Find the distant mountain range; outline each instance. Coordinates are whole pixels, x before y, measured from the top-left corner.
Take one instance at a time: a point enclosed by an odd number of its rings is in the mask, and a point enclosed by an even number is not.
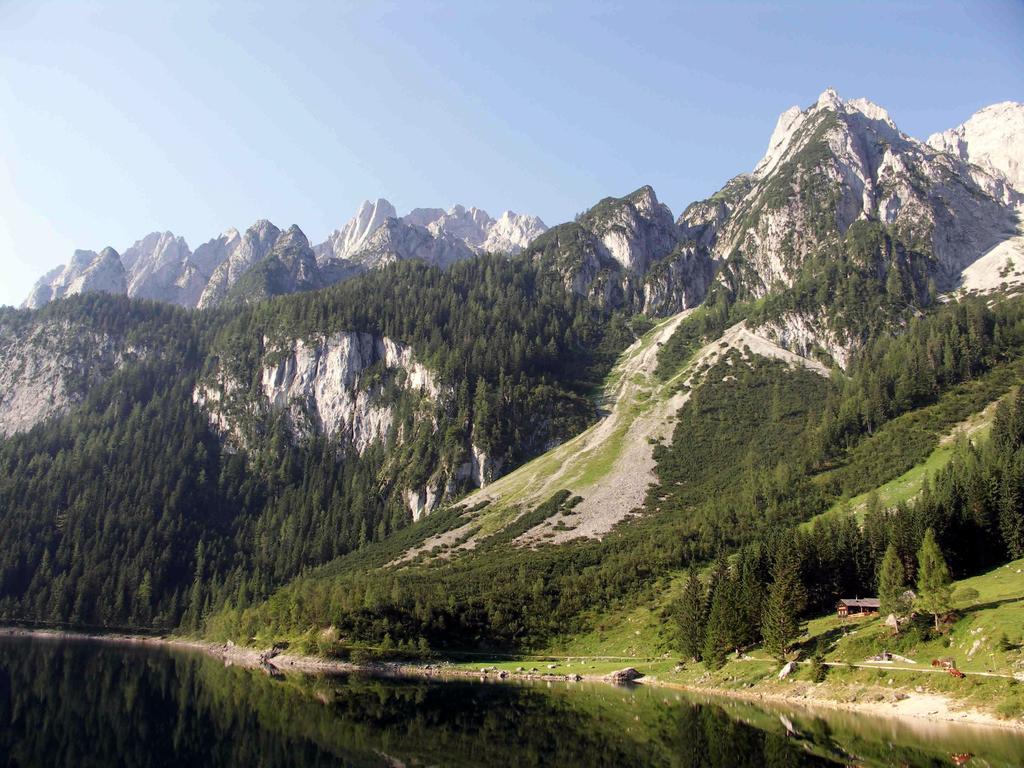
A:
[[[607,198],[573,222],[550,230],[538,217],[505,211],[497,220],[476,207],[418,208],[401,217],[388,200],[365,201],[347,223],[313,246],[296,225],[285,231],[262,219],[241,233],[232,228],[191,251],[184,239],[169,232],[152,232],[119,254],[113,249],[75,251],[69,263],[42,276],[22,306],[35,309],[56,298],[95,290],[201,308],[323,287],[393,262],[412,259],[444,267],[480,252],[518,253],[527,248],[559,254],[568,285],[580,293],[602,293],[604,302],[629,305],[646,313],[663,314],[700,303],[713,277],[741,281],[754,296],[795,279],[806,251],[819,249],[829,237],[843,236],[855,220],[876,220],[930,236],[938,264],[929,274],[943,290],[958,282],[961,271],[1015,226],[1013,209],[1024,186],[1024,105],[1008,101],[984,108],[960,126],[919,141],[900,132],[884,109],[864,99],[844,101],[830,88],[809,109],[792,108],[781,114],[765,155],[753,172],[733,179],[710,199],[691,204],[676,221],[648,186],[622,199]],[[817,230],[807,218],[814,213],[798,200],[775,211],[771,204],[797,172],[839,186],[841,196],[833,222]],[[742,251],[749,256],[741,277],[727,264],[730,253]],[[810,169],[811,160],[826,161],[823,167]]]
[[[0,548],[0,618],[199,629],[209,620],[246,639],[266,626],[323,629],[368,642],[521,642],[632,593],[628,583],[712,557],[724,541],[760,536],[763,520],[803,521],[845,496],[865,493],[925,460],[941,436],[1017,384],[1024,347],[1024,237],[1021,233],[1024,104],[998,103],[925,143],[902,132],[881,106],[828,89],[811,104],[782,112],[759,164],[676,215],[649,186],[598,201],[574,219],[549,228],[535,217],[506,213],[496,220],[477,208],[416,209],[401,217],[386,199],[368,203],[321,244],[262,219],[243,232],[231,229],[194,249],[174,233],[152,233],[125,250],[80,251],[37,284],[23,309],[0,308],[0,514],[7,545]],[[321,591],[317,566],[336,561],[350,576]],[[932,437],[910,421],[884,428],[919,409]],[[300,598],[264,603],[288,582]],[[982,390],[958,391],[989,374]],[[581,542],[563,562],[561,545]]]
[[[267,220],[259,220],[241,234],[234,227],[191,251],[185,239],[170,232],[154,232],[137,241],[120,255],[110,246],[100,251],[76,250],[70,262],[47,273],[37,282],[23,306],[36,309],[55,299],[84,292],[99,291],[167,302],[187,307],[207,308],[226,301],[246,300],[324,287],[370,269],[396,261],[415,259],[444,267],[477,253],[496,252],[515,254],[548,228],[538,217],[506,211],[496,220],[479,208],[457,205],[446,211],[439,208],[419,208],[400,218],[390,201],[381,199],[365,202],[343,227],[331,233],[326,241],[312,247],[305,235],[296,225],[283,232]]]

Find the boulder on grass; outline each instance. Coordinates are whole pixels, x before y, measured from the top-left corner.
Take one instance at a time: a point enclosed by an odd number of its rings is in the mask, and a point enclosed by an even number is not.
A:
[[[625,683],[634,681],[644,676],[644,675],[631,667],[612,672],[605,676],[605,680],[615,683]]]

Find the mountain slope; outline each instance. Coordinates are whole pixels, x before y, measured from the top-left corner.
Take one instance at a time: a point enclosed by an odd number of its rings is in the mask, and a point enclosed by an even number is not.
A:
[[[907,307],[923,307],[935,300],[935,293],[955,287],[963,269],[1001,242],[1017,234],[1019,195],[1000,178],[902,134],[883,109],[865,100],[844,101],[829,89],[809,109],[792,108],[780,117],[766,154],[749,178],[729,183],[716,197],[690,207],[679,222],[681,229],[710,244],[711,256],[720,267],[716,281],[740,298],[772,297],[758,321],[772,338],[805,354],[817,345],[842,365],[871,332],[905,321]]]
[[[1019,191],[1024,190],[1024,104],[1008,101],[984,107],[964,123],[950,130],[934,134],[928,138],[928,144],[938,150],[952,154],[967,162],[980,166],[990,173],[1000,174]]]
[[[672,219],[671,211],[658,200],[653,188],[645,186],[622,198],[605,198],[572,222],[556,226],[538,238],[524,251],[525,255],[556,270],[562,275],[566,289],[609,307],[618,307],[655,316],[666,316],[697,305],[702,301],[714,273],[714,266],[706,247],[685,238]]]
[[[690,312],[686,310],[662,322],[626,350],[611,373],[601,400],[607,410],[601,421],[560,446],[460,501],[467,523],[445,539],[473,530],[458,546],[472,550],[479,537],[503,527],[564,488],[578,499],[572,507],[537,523],[515,539],[517,545],[556,544],[584,537],[601,537],[643,506],[650,486],[656,485],[654,445],[670,440],[677,413],[688,400],[691,388],[700,384],[699,368],[712,366],[732,349],[748,355],[773,358],[826,375],[828,371],[819,363],[799,357],[751,333],[742,323],[730,329],[724,336],[703,347],[681,371],[665,382],[655,378],[659,351]],[[431,550],[438,542],[429,539],[406,558]],[[482,507],[479,515],[470,511]]]
[[[148,621],[159,627],[216,627],[235,639],[260,630],[337,626],[355,641],[523,647],[587,625],[594,606],[634,599],[654,581],[725,552],[764,542],[758,579],[793,526],[915,462],[931,437],[915,426],[955,388],[983,382],[1024,350],[1020,300],[1004,295],[939,301],[939,290],[954,286],[990,243],[1002,248],[1014,224],[1016,193],[998,177],[901,135],[879,107],[826,92],[813,107],[784,114],[762,164],[675,218],[650,187],[599,202],[585,213],[540,235],[517,255],[476,255],[498,223],[474,209],[420,209],[401,220],[384,201],[366,206],[332,251],[311,247],[303,232],[260,221],[240,236],[229,231],[189,256],[173,235],[147,239],[123,261],[107,253],[109,265],[166,285],[158,264],[174,275],[214,267],[198,304],[219,310],[194,312],[97,293],[7,315],[0,379],[14,396],[2,409],[7,436],[0,443],[0,528],[13,531],[0,550],[0,616],[102,623]],[[997,462],[985,484],[984,517],[964,515],[956,502],[931,510],[958,568],[973,568],[1015,546],[1014,473]],[[82,287],[97,255],[87,255],[62,284]],[[968,551],[958,543],[984,536],[1005,544]],[[842,584],[864,586],[866,570],[854,570]],[[815,586],[819,608],[832,594]]]

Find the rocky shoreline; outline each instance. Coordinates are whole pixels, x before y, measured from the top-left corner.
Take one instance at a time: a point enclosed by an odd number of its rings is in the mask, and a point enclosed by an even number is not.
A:
[[[276,648],[261,650],[232,643],[218,643],[178,637],[105,634],[74,631],[0,627],[0,638],[27,638],[45,640],[85,641],[197,651],[222,659],[227,664],[253,669],[262,669],[269,674],[333,674],[358,672],[367,674],[437,679],[472,679],[500,682],[522,681],[603,683],[611,685],[638,684],[660,687],[713,698],[726,698],[758,703],[793,706],[808,710],[823,709],[866,714],[875,717],[925,721],[935,724],[958,724],[1024,731],[1024,720],[1000,718],[977,709],[958,709],[956,700],[937,694],[916,694],[889,701],[843,701],[828,697],[829,689],[801,683],[784,692],[754,688],[738,690],[665,681],[646,675],[630,667],[603,675],[564,674],[524,667],[516,671],[501,670],[489,664],[475,670],[456,667],[449,662],[416,663],[396,662],[355,663],[313,656],[290,654]]]

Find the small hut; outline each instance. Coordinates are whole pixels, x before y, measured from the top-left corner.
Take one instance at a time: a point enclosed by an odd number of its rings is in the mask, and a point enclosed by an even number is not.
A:
[[[880,602],[878,598],[856,598],[852,599],[841,599],[837,605],[837,613],[840,618],[845,618],[851,615],[869,615],[878,613],[880,606]]]

